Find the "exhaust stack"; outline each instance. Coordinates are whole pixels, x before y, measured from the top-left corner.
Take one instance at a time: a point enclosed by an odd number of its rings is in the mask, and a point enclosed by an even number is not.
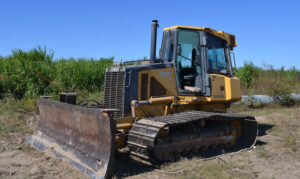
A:
[[[151,61],[155,61],[156,59],[156,49],[157,33],[157,27],[159,26],[158,24],[158,20],[153,20],[152,23],[151,38],[151,42],[150,55],[150,59]]]

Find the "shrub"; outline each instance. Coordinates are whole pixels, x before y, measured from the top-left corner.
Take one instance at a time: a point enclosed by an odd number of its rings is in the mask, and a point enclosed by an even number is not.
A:
[[[252,96],[249,96],[244,99],[245,100],[244,104],[248,107],[254,109],[262,108],[264,104],[258,100],[256,99]]]
[[[294,93],[300,93],[300,71],[293,67],[287,70],[283,66],[280,70],[274,69],[273,65],[264,65],[264,68],[260,68],[256,67],[250,62],[245,62],[245,66],[238,69],[236,75],[238,77],[241,79],[242,88],[243,90],[243,94],[251,95],[254,94],[264,94],[269,95],[274,97],[277,96],[283,96],[279,99],[287,99],[287,101],[290,101],[287,94]]]
[[[300,73],[298,72],[297,72],[295,68],[293,68],[287,71],[284,70],[284,67],[282,67],[281,70],[268,69],[264,72],[265,74],[265,83],[260,85],[267,87],[267,94],[273,97],[274,101],[279,104],[283,106],[291,106],[295,104],[295,100],[292,98],[291,94],[294,90],[293,88],[296,81],[296,76]]]
[[[290,82],[297,81],[298,79],[298,82],[300,78],[299,71],[298,72],[294,66],[293,67],[286,71],[285,74],[287,78],[288,81]]]
[[[243,88],[246,89],[250,88],[253,84],[253,81],[258,78],[259,74],[259,70],[258,68],[254,66],[252,62],[244,62],[244,67],[239,68],[236,73],[236,77],[240,78],[241,82]]]
[[[291,88],[289,86],[279,85],[278,86],[278,87],[269,90],[271,95],[274,98],[275,102],[276,102],[283,106],[293,106],[295,103],[295,101],[291,95]]]

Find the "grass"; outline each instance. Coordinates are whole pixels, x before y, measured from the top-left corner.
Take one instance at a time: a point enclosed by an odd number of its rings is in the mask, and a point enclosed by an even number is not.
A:
[[[253,115],[265,115],[276,112],[278,113],[282,113],[289,114],[289,109],[292,109],[300,107],[300,101],[298,101],[292,106],[283,106],[279,104],[271,104],[262,106],[259,108],[253,108],[248,105],[243,104],[233,105],[228,109],[228,112],[245,113]]]
[[[229,178],[235,179],[233,178],[253,178],[253,173],[249,173],[245,172],[241,173],[240,172],[243,168],[244,170],[243,166],[240,166],[230,161],[226,161],[218,162],[217,160],[201,161],[197,160],[199,159],[193,159],[189,160],[185,159],[182,159],[181,161],[174,164],[167,165],[162,167],[162,172],[164,172],[168,173],[169,171],[173,171],[173,173],[168,175],[171,177],[173,177],[181,179],[198,178],[214,178],[218,179]],[[178,170],[175,169],[178,168]],[[184,169],[186,170],[181,170]]]
[[[99,91],[103,88],[105,69],[113,65],[113,58],[88,59],[84,58],[74,59],[75,58],[53,60],[53,53],[49,53],[46,48],[44,49],[39,47],[28,51],[17,50],[13,50],[11,55],[4,57],[0,57],[0,97],[4,97],[11,96],[18,99],[27,98],[32,98],[43,95],[50,95],[57,94],[60,92],[65,92],[84,91],[92,93]]]
[[[26,123],[26,121],[22,120],[9,120],[11,121],[4,123],[6,122],[0,122],[0,125],[1,137],[8,138],[9,138],[11,133],[24,132],[24,128],[23,127]]]
[[[294,134],[289,134],[291,135],[282,137],[282,142],[284,147],[290,148],[291,150],[295,152],[296,151],[298,150],[297,141],[298,137]]]
[[[6,139],[14,138],[14,134],[18,133],[19,134],[31,134],[34,132],[26,125],[27,123],[27,119],[33,116],[33,115],[32,111],[36,111],[36,107],[35,100],[31,99],[23,100],[17,100],[13,98],[6,98],[0,101],[0,138],[8,138]]]
[[[171,177],[178,178],[256,178],[262,170],[258,169],[255,169],[256,162],[269,161],[280,160],[281,158],[300,161],[299,153],[300,141],[299,142],[300,123],[299,119],[300,113],[299,106],[292,108],[277,106],[265,107],[258,110],[249,109],[243,113],[259,116],[259,123],[272,126],[266,130],[264,135],[259,137],[259,140],[265,141],[265,144],[256,145],[256,148],[249,151],[247,150],[232,154],[232,157],[221,157],[223,162],[218,162],[218,159],[206,161],[202,161],[196,158],[189,160],[184,159],[179,162],[168,164],[162,167],[162,171],[178,171],[178,173],[168,175]],[[188,169],[180,173],[182,168]]]
[[[256,149],[256,154],[258,158],[262,158],[266,159],[271,157],[272,154],[269,152],[271,151],[269,151],[263,146],[258,146]]]
[[[272,113],[274,114],[271,116],[266,116],[264,122],[264,123],[274,125],[269,131],[268,133],[272,136],[276,137],[276,147],[274,147],[274,150],[278,149],[282,150],[286,153],[292,155],[290,156],[295,156],[295,153],[299,152],[300,143],[299,138],[300,127],[299,118],[300,114],[299,107],[295,107],[297,108],[277,108],[271,110],[265,109],[261,111],[269,114]],[[259,148],[258,146],[258,156],[264,158],[268,158],[270,154],[270,150],[268,152],[264,146],[260,146]]]
[[[300,71],[294,67],[287,69],[283,67],[280,69],[274,69],[272,65],[267,65],[263,68],[255,66],[252,62],[245,62],[243,67],[238,68],[235,76],[241,79],[242,86],[243,90],[243,94],[249,95],[256,94],[266,94],[272,96],[279,96],[293,92],[298,94],[300,91]]]
[[[54,99],[58,99],[57,93],[62,92],[75,92],[79,93],[78,101],[85,99],[96,99],[103,102],[103,94],[104,70],[113,64],[113,58],[103,59],[65,59],[53,60],[53,53],[48,53],[46,49],[37,48],[26,52],[19,50],[12,51],[12,55],[5,57],[0,57],[0,139],[14,140],[17,135],[21,136],[34,133],[27,125],[28,119],[32,117],[37,110],[36,101],[40,95],[52,95]],[[299,151],[299,118],[300,114],[299,109],[300,104],[296,104],[291,108],[283,107],[279,105],[273,105],[265,106],[259,109],[252,109],[247,106],[233,106],[228,112],[241,112],[256,116],[267,115],[274,113],[279,114],[274,117],[267,117],[263,123],[273,125],[275,125],[267,131],[268,135],[276,139],[266,145],[273,147],[271,152],[268,146],[258,146],[255,150],[255,156],[262,160],[267,159],[271,159],[274,152],[281,152],[293,157],[300,156]],[[249,170],[246,166],[251,165],[253,155],[247,151],[244,151],[239,154],[234,155],[241,157],[235,161],[228,160],[220,163],[216,160],[202,161],[196,158],[191,160],[184,159],[179,162],[164,165],[161,169],[164,172],[176,169],[187,168],[187,170],[178,171],[168,176],[179,178],[252,178],[257,177],[255,172]],[[240,75],[243,85],[245,94],[263,94],[280,95],[287,92],[300,92],[300,73],[296,68],[276,70],[271,68],[263,69],[249,65],[244,68],[238,69],[237,77]],[[27,150],[26,145],[20,148],[25,151]],[[282,87],[287,85],[287,89]]]
[[[102,91],[97,91],[90,93],[86,91],[81,91],[79,92],[78,101],[77,99],[78,103],[80,100],[89,99],[95,99],[101,102],[104,102],[104,92]]]
[[[12,97],[5,97],[0,100],[0,138],[4,138],[8,139],[13,138],[15,133],[28,134],[33,134],[33,131],[28,127],[27,123],[29,119],[35,116],[35,113],[38,113],[38,108],[36,103],[38,98],[39,97],[31,98],[16,99]],[[77,102],[84,99],[95,99],[103,103],[103,91],[96,91],[92,93],[85,91],[81,91],[79,96]],[[53,95],[53,99],[58,100],[58,95]]]
[[[3,57],[0,56],[0,97],[11,95],[15,98],[20,99],[24,97],[29,98],[42,95],[52,95],[61,92],[88,91],[87,92],[92,93],[102,90],[104,79],[105,69],[113,65],[113,58],[88,59],[84,58],[53,59],[54,53],[50,52],[45,48],[38,47],[27,51],[16,49],[12,51],[11,55]],[[252,62],[245,62],[243,67],[238,68],[235,75],[241,79],[244,94],[268,94],[272,96],[281,96],[293,92],[300,92],[300,71],[294,67],[287,69],[283,67],[280,69],[274,69],[270,64],[263,68],[257,67]]]

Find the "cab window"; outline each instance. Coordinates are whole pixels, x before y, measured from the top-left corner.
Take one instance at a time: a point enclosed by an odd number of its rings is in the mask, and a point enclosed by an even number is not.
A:
[[[226,59],[225,50],[225,44],[224,40],[221,39],[212,35],[208,34],[208,48],[207,52],[208,64],[208,71],[211,73],[226,73],[228,72],[227,63],[228,60]]]

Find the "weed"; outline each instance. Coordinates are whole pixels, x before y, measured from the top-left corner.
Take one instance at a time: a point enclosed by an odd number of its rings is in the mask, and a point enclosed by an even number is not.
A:
[[[4,99],[0,101],[0,116],[1,114],[0,123],[0,137],[3,138],[10,138],[14,133],[31,134],[32,130],[26,126],[26,117],[30,116],[29,112],[33,111],[36,107],[35,100],[31,99],[30,100],[26,99],[21,100],[17,100],[13,98],[4,98]]]
[[[245,98],[245,100],[244,104],[248,106],[250,108],[255,109],[262,108],[264,104],[259,101],[252,96],[249,96]]]
[[[86,91],[80,91],[80,94],[78,98],[78,101],[86,99],[94,99],[98,101],[103,102],[104,100],[104,92],[102,91],[97,91],[90,93]]]
[[[290,134],[290,135],[282,137],[282,142],[284,147],[290,148],[291,150],[295,152],[296,150],[297,152],[297,136],[295,135]]]
[[[215,178],[219,179],[224,178],[252,178],[251,174],[243,173],[239,172],[242,170],[238,166],[231,162],[225,161],[227,162],[218,163],[214,161],[204,161],[200,162],[195,159],[193,160],[183,160],[176,164],[169,165],[163,167],[163,170],[167,170],[171,168],[181,168],[188,169],[174,174],[172,175],[178,178]],[[190,164],[193,163],[193,165]]]
[[[265,147],[261,146],[257,146],[256,151],[257,157],[260,158],[267,158],[271,157],[271,155],[269,151],[268,150],[267,151]]]
[[[10,138],[10,134],[12,133],[23,132],[27,130],[25,129],[24,128],[24,124],[25,126],[26,122],[25,120],[9,120],[6,122],[1,122],[0,120],[0,131],[1,137],[8,138]]]
[[[38,152],[39,151],[35,151],[30,145],[31,144],[25,143],[24,143],[20,145],[20,150],[22,150],[24,152],[28,153],[34,151],[34,152]]]
[[[282,127],[280,126],[274,126],[270,131],[271,134],[275,136],[281,136],[283,131]]]
[[[240,78],[242,86],[243,93],[248,95],[255,94],[267,94],[272,96],[278,100],[280,104],[286,106],[290,106],[294,104],[294,100],[293,102],[291,96],[287,95],[287,94],[300,92],[300,71],[293,67],[286,70],[283,66],[280,70],[276,70],[270,65],[265,65],[265,68],[261,68],[257,67],[251,62],[245,62],[243,67],[238,68],[235,76]]]

